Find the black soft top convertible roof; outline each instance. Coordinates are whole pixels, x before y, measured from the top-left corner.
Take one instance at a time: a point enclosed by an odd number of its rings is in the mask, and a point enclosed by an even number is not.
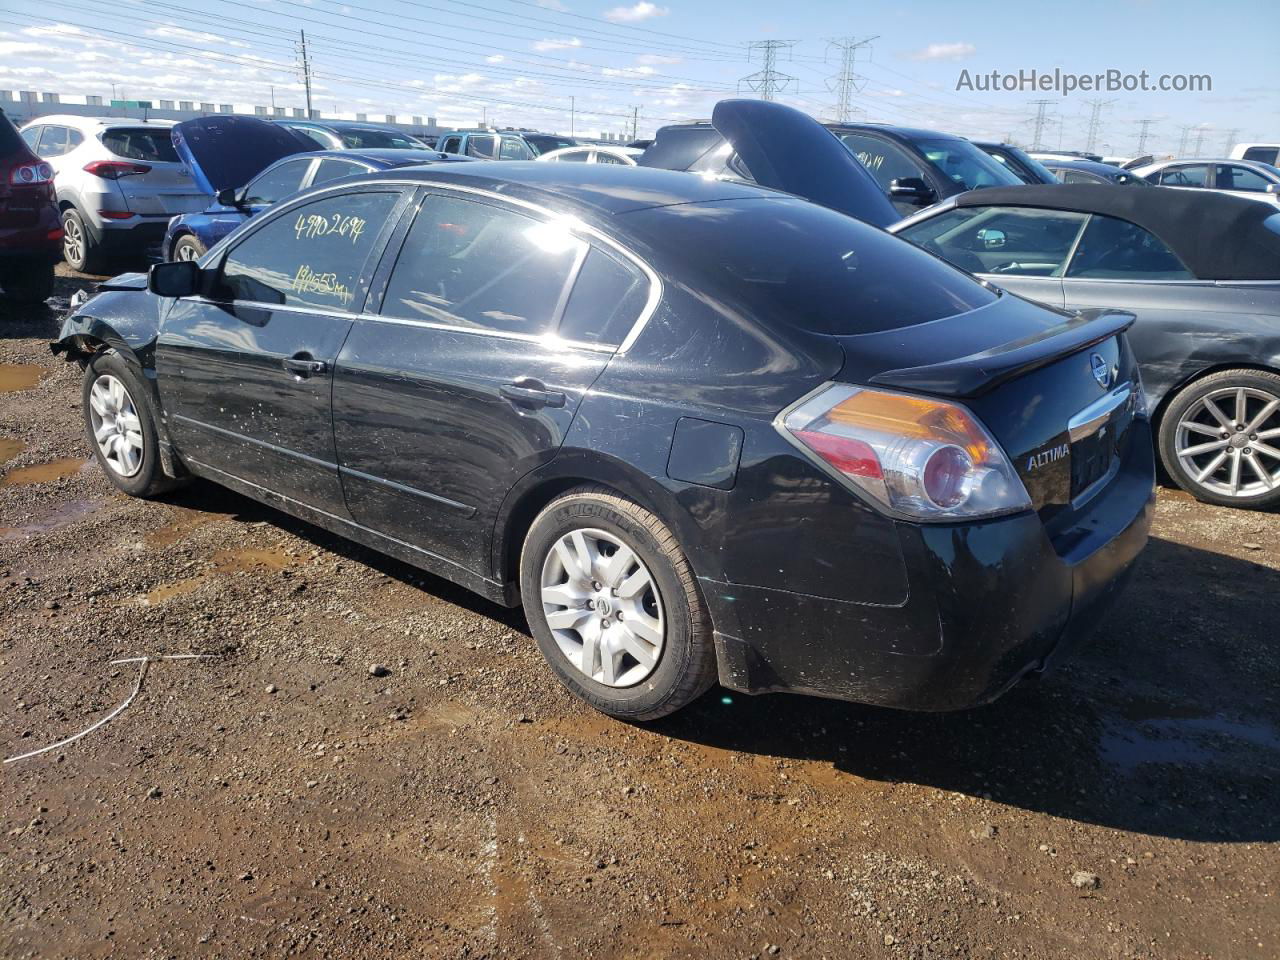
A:
[[[1204,190],[1166,188],[1136,189],[1106,185],[1049,184],[977,189],[955,197],[956,206],[1019,206],[1064,210],[1116,217],[1143,227],[1165,242],[1196,278],[1207,280],[1280,280],[1280,207],[1269,203]]]

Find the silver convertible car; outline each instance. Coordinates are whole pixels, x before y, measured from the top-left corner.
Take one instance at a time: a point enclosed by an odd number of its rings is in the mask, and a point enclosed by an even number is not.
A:
[[[1255,201],[1211,192],[1063,184],[984,189],[956,196],[887,228],[957,266],[1020,296],[1071,311],[1100,307],[1120,308],[1137,316],[1128,336],[1141,370],[1163,465],[1174,482],[1201,500],[1221,505],[1261,508],[1280,504],[1280,211]]]

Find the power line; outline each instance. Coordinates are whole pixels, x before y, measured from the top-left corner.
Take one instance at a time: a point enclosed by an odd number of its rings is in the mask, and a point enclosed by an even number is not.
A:
[[[1032,146],[1032,150],[1044,150],[1045,146],[1042,141],[1042,134],[1049,120],[1048,113],[1048,107],[1058,101],[1048,98],[1029,101],[1037,110],[1035,117],[1030,120],[1034,126],[1034,130]]]
[[[740,87],[745,84],[748,89],[758,94],[762,100],[772,101],[779,92],[798,91],[798,82],[795,77],[782,73],[776,69],[778,51],[789,52],[797,41],[765,40],[749,42],[748,47],[749,61],[754,62],[759,57],[761,64],[761,70],[740,79]]]
[[[1194,156],[1199,157],[1203,155],[1202,150],[1203,143],[1208,129],[1203,125],[1196,126],[1196,135],[1194,151]]]
[[[1235,144],[1238,136],[1240,132],[1240,128],[1234,128],[1226,134],[1223,149],[1223,156],[1228,156],[1232,148]]]
[[[854,66],[859,48],[868,47],[878,36],[859,40],[854,37],[845,37],[829,41],[828,53],[832,47],[840,51],[839,73],[828,81],[828,88],[836,94],[836,120],[843,122],[851,121],[854,112],[853,101],[854,94],[861,92],[865,85],[867,79],[855,72]]]
[[[1145,118],[1138,121],[1141,127],[1138,137],[1137,152],[1140,156],[1145,154],[1145,150],[1149,135],[1149,131],[1152,124],[1156,122],[1154,118]]]
[[[1190,133],[1195,127],[1188,125],[1180,127],[1180,138],[1177,156],[1181,157],[1186,156],[1187,147]]]
[[[1091,113],[1088,125],[1088,132],[1085,149],[1088,152],[1092,152],[1097,141],[1101,125],[1101,116],[1103,109],[1117,102],[1116,100],[1105,100],[1098,99],[1084,101],[1091,106]]]

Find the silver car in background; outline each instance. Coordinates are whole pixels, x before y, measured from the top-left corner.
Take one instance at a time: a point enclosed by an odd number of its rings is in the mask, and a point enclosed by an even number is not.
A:
[[[1251,199],[1280,204],[1280,169],[1264,162],[1238,159],[1176,159],[1153,163],[1135,168],[1132,172],[1153,184],[1177,188],[1206,189]]]
[[[212,199],[199,191],[186,167],[180,160],[169,137],[173,122],[52,115],[38,118],[22,128],[21,135],[35,153],[53,167],[55,191],[64,229],[64,259],[75,269],[91,273],[102,272],[106,257],[140,252],[161,242],[171,216],[204,210]]]

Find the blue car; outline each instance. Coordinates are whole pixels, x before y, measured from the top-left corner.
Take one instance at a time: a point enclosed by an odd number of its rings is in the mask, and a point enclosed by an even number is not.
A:
[[[175,125],[172,134],[174,145],[198,187],[214,200],[204,211],[172,217],[161,248],[165,260],[195,260],[243,222],[285,198],[314,185],[346,177],[395,167],[461,159],[422,149],[369,149],[323,150],[313,141],[283,126],[248,117],[224,116],[191,120]]]

